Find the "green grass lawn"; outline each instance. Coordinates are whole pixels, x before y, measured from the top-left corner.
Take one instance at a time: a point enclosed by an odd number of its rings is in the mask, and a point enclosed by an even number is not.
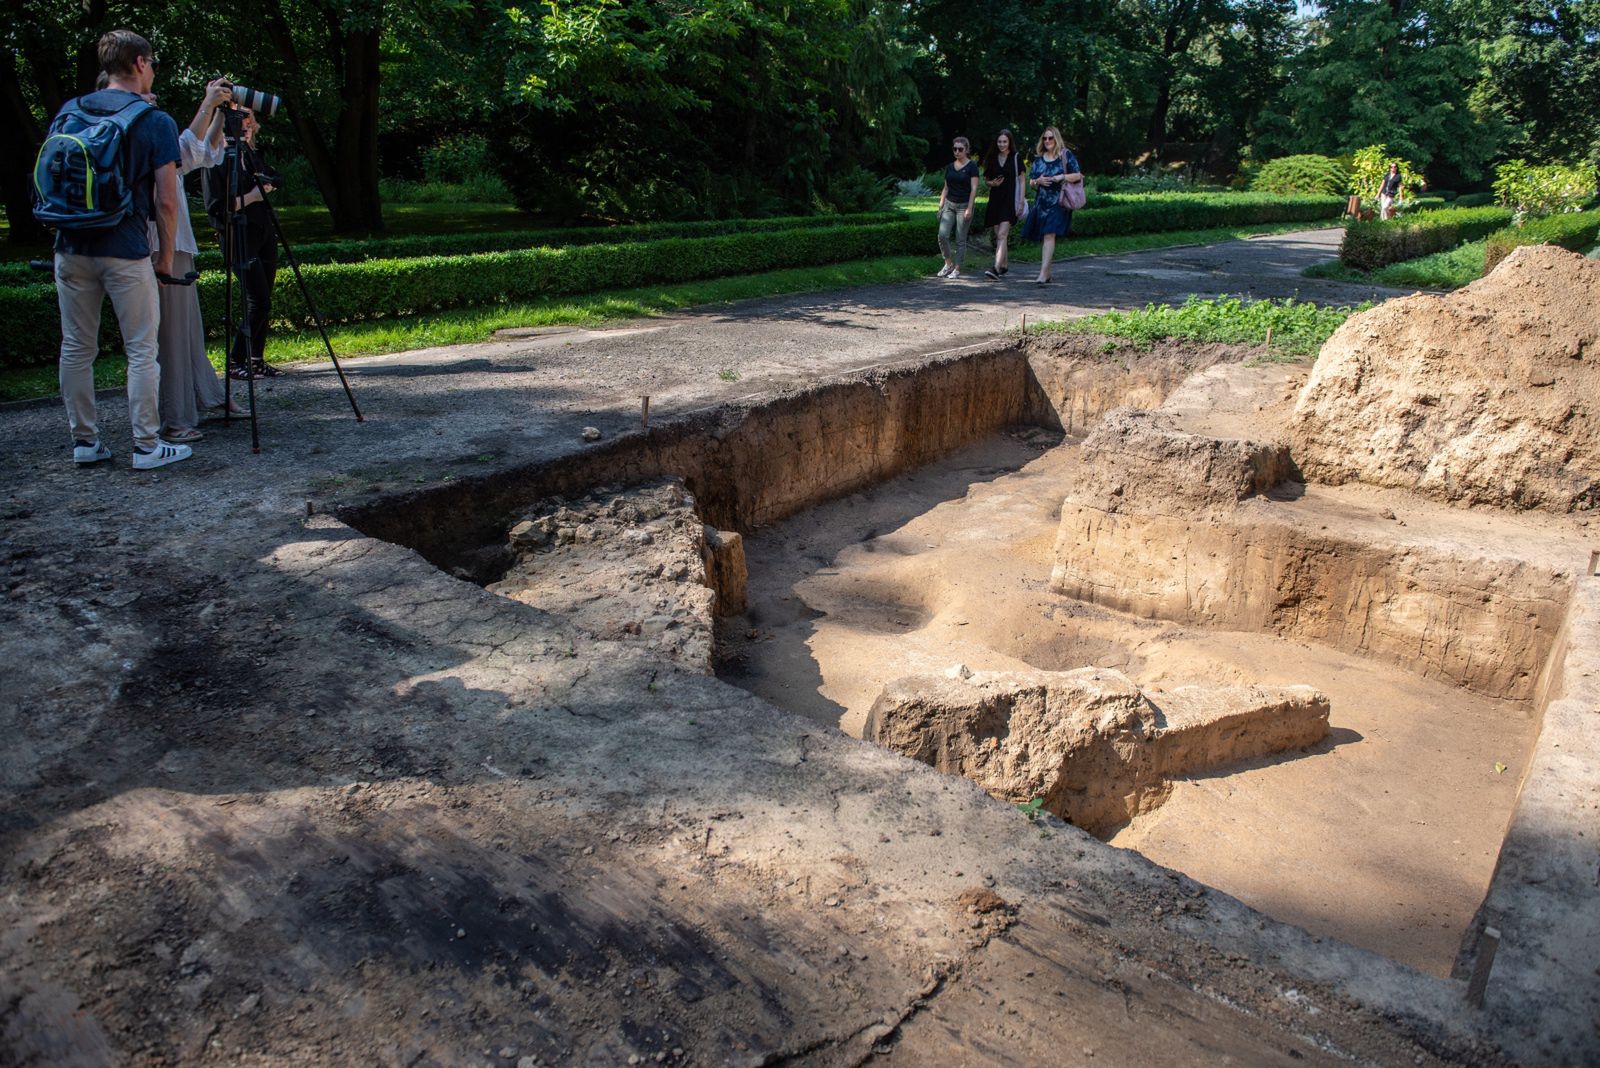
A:
[[[482,308],[461,309],[410,318],[331,326],[328,334],[340,358],[372,355],[486,340],[502,328],[556,326],[596,326],[615,321],[667,314],[691,307],[745,299],[905,281],[931,274],[938,265],[930,216],[929,255],[889,257],[808,268]],[[1212,243],[1254,235],[1305,229],[1308,223],[1286,224],[1072,239],[1063,244],[1057,262],[1177,245]],[[54,396],[58,391],[56,366],[48,364],[0,371],[0,402]],[[327,358],[317,332],[278,330],[268,342],[268,358],[274,364]],[[125,363],[119,356],[101,355],[95,366],[97,388],[120,388],[125,381]],[[1038,245],[1017,242],[1011,256],[1018,263],[1038,262]],[[974,251],[967,269],[976,275],[987,261],[987,254]],[[222,348],[219,340],[209,347],[213,364],[221,368]]]
[[[1263,345],[1262,360],[1292,360],[1315,355],[1330,335],[1352,314],[1372,305],[1325,307],[1307,301],[1233,298],[1201,299],[1192,297],[1180,306],[1149,305],[1133,312],[1114,311],[1072,320],[1047,322],[1028,327],[1031,333],[1067,332],[1100,334],[1147,344],[1157,340],[1177,338],[1204,342]]]
[[[1455,248],[1388,265],[1374,272],[1363,272],[1348,267],[1338,260],[1314,265],[1304,271],[1307,276],[1367,284],[1376,284],[1400,288],[1417,288],[1447,290],[1459,288],[1483,276],[1487,239],[1465,243]]]

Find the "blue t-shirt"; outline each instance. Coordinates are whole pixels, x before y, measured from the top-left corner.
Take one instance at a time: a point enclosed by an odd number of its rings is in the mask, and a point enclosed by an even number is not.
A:
[[[177,127],[173,119],[161,110],[151,110],[139,117],[125,138],[126,176],[133,190],[133,212],[115,227],[97,231],[57,231],[55,251],[68,254],[128,259],[148,258],[152,252],[148,236],[148,225],[154,214],[153,203],[154,175],[158,167],[180,161]],[[137,95],[125,90],[107,89],[86,95],[79,102],[89,109],[112,110],[138,99]]]

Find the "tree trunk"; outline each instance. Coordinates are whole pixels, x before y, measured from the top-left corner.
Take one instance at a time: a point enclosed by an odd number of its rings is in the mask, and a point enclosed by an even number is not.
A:
[[[48,240],[49,233],[33,216],[30,190],[32,169],[43,138],[23,95],[14,56],[9,49],[0,49],[0,190],[9,224],[9,240],[14,243],[40,243]]]
[[[342,50],[343,79],[340,89],[341,108],[337,126],[335,157],[340,183],[340,199],[343,218],[335,218],[335,230],[369,232],[383,230],[377,150],[379,66],[379,32],[374,30],[342,33],[337,41]]]
[[[1172,97],[1171,88],[1172,75],[1169,71],[1162,75],[1158,83],[1158,91],[1148,130],[1147,138],[1151,147],[1152,158],[1159,162],[1163,153]]]
[[[331,215],[334,230],[343,233],[370,232],[383,229],[377,162],[377,131],[379,76],[378,52],[379,30],[344,31],[338,25],[336,16],[329,12],[329,56],[334,65],[339,85],[340,108],[335,120],[335,140],[331,147],[313,116],[303,79],[292,73],[281,88],[284,106]],[[266,35],[289,72],[303,69],[280,0],[266,0]]]

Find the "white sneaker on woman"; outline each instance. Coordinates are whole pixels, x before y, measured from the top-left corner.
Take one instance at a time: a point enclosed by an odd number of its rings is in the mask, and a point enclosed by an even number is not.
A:
[[[936,277],[943,278],[949,276],[953,269],[952,266],[948,264],[944,266],[937,272]]]

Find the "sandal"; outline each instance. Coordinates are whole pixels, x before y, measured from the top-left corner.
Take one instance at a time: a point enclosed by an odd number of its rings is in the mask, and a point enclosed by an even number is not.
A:
[[[160,436],[162,440],[172,444],[183,444],[195,442],[203,439],[205,434],[196,428],[177,428],[165,431]]]

